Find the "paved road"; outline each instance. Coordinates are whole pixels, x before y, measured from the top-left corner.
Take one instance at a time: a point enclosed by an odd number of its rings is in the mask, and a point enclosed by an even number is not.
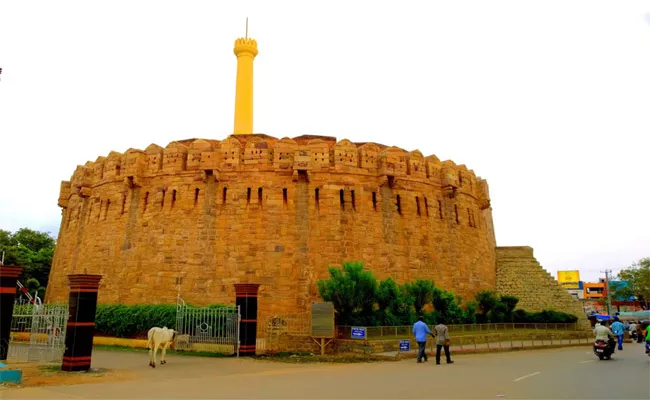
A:
[[[93,360],[94,367],[134,369],[140,378],[136,381],[6,390],[0,393],[2,399],[35,398],[242,398],[289,398],[293,399],[356,398],[438,398],[572,399],[650,399],[650,357],[644,354],[642,344],[626,344],[624,350],[615,354],[612,360],[599,361],[586,346],[557,349],[469,355],[458,355],[453,365],[436,365],[431,358],[428,363],[416,364],[414,360],[367,364],[288,364],[246,359],[213,359],[178,356],[170,356],[166,365],[153,369],[146,367],[147,355],[142,353],[96,351]]]

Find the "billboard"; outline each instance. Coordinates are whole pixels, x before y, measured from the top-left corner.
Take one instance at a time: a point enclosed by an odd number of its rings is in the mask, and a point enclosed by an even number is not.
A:
[[[578,270],[573,270],[569,271],[558,271],[558,281],[564,289],[579,289],[580,285],[580,279]]]

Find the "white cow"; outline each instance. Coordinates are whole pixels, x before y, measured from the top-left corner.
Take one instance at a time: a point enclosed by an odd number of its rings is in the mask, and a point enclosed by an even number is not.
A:
[[[161,365],[166,363],[165,358],[166,350],[173,342],[178,332],[172,329],[168,329],[166,326],[162,328],[156,327],[151,328],[148,332],[148,344],[150,360],[149,365],[155,369],[156,363],[156,355],[159,347],[162,347]]]

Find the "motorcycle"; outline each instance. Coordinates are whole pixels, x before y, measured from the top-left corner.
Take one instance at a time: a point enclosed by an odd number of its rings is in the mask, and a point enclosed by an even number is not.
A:
[[[594,343],[593,347],[593,351],[596,356],[601,360],[606,359],[611,359],[611,355],[615,352],[616,344],[614,340],[611,339],[606,342],[602,340],[598,340]]]

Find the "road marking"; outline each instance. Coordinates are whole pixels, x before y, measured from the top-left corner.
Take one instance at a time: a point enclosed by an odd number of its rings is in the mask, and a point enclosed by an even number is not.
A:
[[[587,361],[583,361],[579,362],[582,363],[580,364],[593,362],[596,360],[589,360]]]
[[[535,372],[530,374],[529,374],[518,378],[513,380],[513,382],[517,382],[524,379],[540,374],[540,372]]]

